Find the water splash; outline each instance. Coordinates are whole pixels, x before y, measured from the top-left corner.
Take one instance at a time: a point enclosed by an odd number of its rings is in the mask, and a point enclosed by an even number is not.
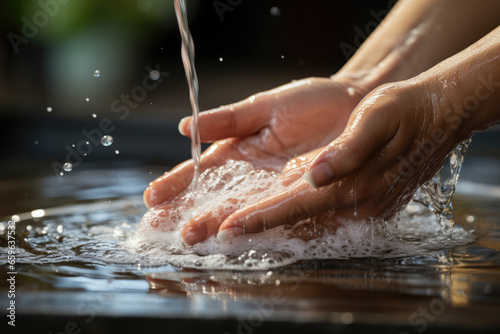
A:
[[[423,204],[433,211],[439,217],[443,231],[449,228],[450,234],[454,225],[454,219],[452,202],[459,176],[464,160],[466,152],[472,140],[469,138],[456,146],[448,156],[442,169],[432,178],[420,187],[413,196],[413,200]]]
[[[201,152],[201,144],[198,126],[198,116],[199,112],[198,95],[199,88],[195,65],[195,53],[193,40],[189,30],[186,4],[185,0],[174,0],[176,14],[182,41],[182,59],[188,83],[192,109],[191,132],[191,151],[194,164],[194,174],[191,186],[193,192],[196,198],[196,192],[198,188],[199,176],[200,173],[199,169]]]

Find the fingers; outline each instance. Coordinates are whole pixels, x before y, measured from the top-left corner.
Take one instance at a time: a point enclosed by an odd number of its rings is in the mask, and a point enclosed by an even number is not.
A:
[[[188,187],[193,177],[193,173],[194,167],[192,158],[177,166],[168,173],[158,178],[149,184],[148,188],[144,191],[143,198],[145,205],[149,209],[163,203],[168,198],[179,193]]]
[[[193,245],[199,242],[203,242],[211,236],[217,234],[218,231],[221,224],[231,213],[235,211],[238,201],[235,199],[230,199],[220,206],[216,212],[206,212],[199,215],[186,224],[181,234],[184,241],[189,245]]]
[[[227,138],[248,136],[257,132],[267,124],[270,118],[271,114],[270,102],[271,98],[269,94],[261,93],[240,102],[203,112],[199,114],[198,125],[201,141],[206,142],[211,142]],[[181,120],[179,124],[179,130],[181,134],[191,137],[191,125],[192,117],[190,116]]]
[[[245,207],[232,214],[223,222],[218,231],[217,238],[222,241],[228,241],[237,236],[248,233],[255,233],[284,224],[293,224],[301,220],[318,214],[324,211],[328,208],[334,207],[334,200],[330,190],[322,189],[313,189],[306,182],[299,180],[296,184],[292,186],[287,190],[278,194],[266,198],[258,202]]]
[[[150,183],[142,196],[147,209],[163,203],[169,198],[179,193],[187,188],[190,184],[192,180],[194,171],[194,164],[192,158],[180,164],[169,172]],[[224,164],[227,159],[240,159],[241,155],[230,140],[211,145],[202,155],[200,166],[200,173],[208,168]]]
[[[365,115],[364,118],[356,120],[349,126],[344,131],[341,135],[318,154],[311,164],[309,170],[305,173],[303,177],[309,184],[315,188],[322,187],[344,178],[350,175],[363,165],[380,149],[391,139],[395,131],[386,124],[383,124],[384,121],[382,117],[369,117]],[[363,113],[359,116],[363,118]]]
[[[220,217],[211,212],[207,212],[209,213],[204,213],[196,217],[188,223],[182,231],[181,235],[185,243],[189,245],[193,245],[197,243],[202,242],[212,235],[216,234],[220,225],[225,217]]]

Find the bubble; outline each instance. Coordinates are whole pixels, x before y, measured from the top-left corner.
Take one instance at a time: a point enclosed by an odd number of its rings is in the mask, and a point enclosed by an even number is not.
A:
[[[84,99],[88,102],[91,100],[88,98]]]
[[[88,145],[91,143],[88,141],[84,142]]]
[[[281,55],[281,59],[284,59],[285,56],[283,55]]]
[[[119,155],[118,154],[120,153],[119,150],[115,150],[115,154]]]
[[[160,77],[160,72],[156,70],[153,70],[149,72],[149,76],[151,80],[155,80],[155,81],[159,79]]]
[[[94,77],[100,77],[101,73],[100,70],[95,70],[94,75]]]
[[[93,113],[92,116],[93,118],[97,118],[97,114]]]
[[[71,163],[67,162],[63,165],[63,167],[64,171],[68,172],[72,171],[73,165]]]
[[[113,142],[113,137],[109,135],[104,135],[106,136],[103,136],[101,140],[101,144],[104,146],[110,146]]]
[[[62,176],[65,174],[62,172],[60,172],[59,175]]]
[[[174,204],[170,210],[150,209],[139,223],[135,236],[127,242],[126,248],[134,253],[143,254],[154,257],[158,263],[169,263],[183,267],[192,267],[232,270],[267,270],[303,260],[319,259],[378,258],[389,258],[427,254],[437,249],[450,248],[473,241],[474,236],[459,226],[453,228],[453,237],[449,237],[449,231],[442,231],[440,222],[436,215],[426,207],[411,201],[406,210],[399,214],[399,223],[395,219],[386,222],[374,219],[359,219],[355,220],[337,217],[329,212],[328,225],[336,227],[329,232],[315,237],[316,230],[300,229],[296,227],[303,226],[316,226],[325,221],[325,216],[308,218],[294,225],[271,228],[261,233],[237,237],[230,242],[221,242],[213,236],[205,241],[187,248],[183,243],[181,233],[187,222],[196,215],[217,208],[219,213],[230,214],[242,206],[252,204],[267,196],[287,189],[279,180],[280,171],[286,162],[274,161],[268,165],[257,167],[246,161],[228,160],[225,165],[209,168],[201,173],[195,206],[192,205],[193,193],[189,190],[180,193],[164,204]],[[339,321],[349,323],[355,320],[353,315],[338,313]],[[301,233],[304,239],[299,239],[296,234],[301,231],[306,233]]]
[[[34,142],[35,145],[38,145],[39,143],[36,139]]]
[[[220,56],[219,61],[222,62],[223,60],[222,56],[221,58]]]
[[[276,7],[271,7],[270,10],[270,14],[273,16],[278,16],[282,13],[281,12],[280,8]]]
[[[46,111],[47,109],[47,112],[52,112],[53,108],[52,110],[52,107],[47,107]]]

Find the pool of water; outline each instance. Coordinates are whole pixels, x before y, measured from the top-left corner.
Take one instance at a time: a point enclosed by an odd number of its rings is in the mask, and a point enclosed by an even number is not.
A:
[[[130,257],[119,245],[130,237],[146,210],[142,203],[141,193],[147,183],[160,174],[161,168],[136,166],[128,168],[83,170],[70,173],[60,183],[55,176],[5,181],[1,190],[4,199],[0,228],[1,279],[0,306],[9,304],[7,279],[12,271],[7,262],[8,230],[9,220],[18,220],[15,231],[16,251],[15,276],[16,328],[23,331],[72,332],[79,330],[92,333],[152,329],[176,333],[202,329],[228,333],[256,333],[276,331],[301,332],[305,329],[317,332],[348,332],[373,331],[399,333],[468,332],[472,330],[485,333],[500,329],[500,186],[465,180],[460,181],[454,204],[457,223],[478,238],[473,243],[428,254],[403,258],[305,261],[263,271],[203,270],[166,265],[147,266],[140,254]],[[492,178],[499,175],[497,169],[493,169]]]

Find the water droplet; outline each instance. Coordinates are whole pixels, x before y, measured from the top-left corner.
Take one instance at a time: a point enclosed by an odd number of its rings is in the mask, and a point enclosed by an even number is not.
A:
[[[466,222],[469,223],[473,223],[475,220],[475,216],[473,215],[468,215],[466,218]]]
[[[93,113],[92,116],[93,118],[97,118],[97,114]]]
[[[64,171],[68,172],[72,171],[73,166],[72,165],[72,164],[68,162],[64,164],[63,167]]]
[[[35,145],[38,145],[39,142],[36,140],[34,142]]]
[[[119,155],[118,154],[120,153],[119,150],[115,150],[115,154]]]
[[[278,16],[282,13],[281,12],[280,8],[276,7],[271,7],[270,10],[270,14],[273,16]]]
[[[100,77],[101,74],[99,70],[95,70],[94,75],[94,77]]]
[[[52,107],[47,107],[47,112],[52,112]]]
[[[75,144],[72,144],[72,147],[75,147]]]
[[[158,80],[160,78],[160,74],[159,71],[155,70],[151,70],[153,71],[150,71],[149,76],[151,80]]]
[[[220,56],[219,61],[222,62],[223,60],[222,56],[221,58]]]
[[[91,100],[88,98],[86,98],[86,101],[89,102]]]
[[[101,144],[104,146],[110,146],[113,142],[113,137],[108,135],[104,135],[106,136],[103,136],[101,140]]]
[[[35,218],[43,217],[45,215],[45,211],[42,209],[36,209],[38,210],[34,210],[31,212],[31,216]]]
[[[59,175],[62,176],[65,174],[62,172],[60,172]]]
[[[88,141],[86,141],[86,144],[89,145],[91,143]]]
[[[284,55],[281,55],[281,59],[284,59]]]

